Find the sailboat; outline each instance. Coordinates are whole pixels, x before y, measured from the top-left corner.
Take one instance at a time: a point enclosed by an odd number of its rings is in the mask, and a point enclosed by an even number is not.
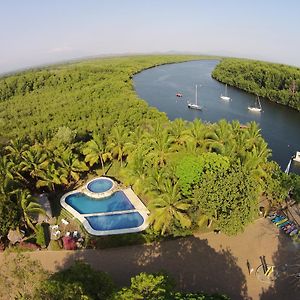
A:
[[[258,95],[256,101],[257,104],[254,106],[248,106],[248,110],[255,112],[261,112],[262,110],[262,109],[261,105],[260,100]]]
[[[227,83],[225,86],[225,95],[220,94],[222,95],[220,95],[220,99],[228,101],[231,99],[227,94]]]
[[[202,110],[202,107],[198,105],[197,100],[197,84],[195,87],[195,103],[188,103],[188,108],[200,110]]]

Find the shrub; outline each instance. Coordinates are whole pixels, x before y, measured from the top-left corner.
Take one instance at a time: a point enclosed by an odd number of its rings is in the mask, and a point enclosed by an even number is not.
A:
[[[37,224],[36,227],[37,231],[36,232],[36,243],[40,246],[44,248],[45,246],[46,248],[46,241],[44,227],[42,224]]]

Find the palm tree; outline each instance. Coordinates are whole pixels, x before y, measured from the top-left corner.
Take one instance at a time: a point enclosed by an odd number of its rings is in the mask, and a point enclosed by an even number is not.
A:
[[[269,156],[271,152],[268,148],[267,143],[261,138],[258,143],[258,146],[254,145],[252,150],[247,152],[245,152],[245,154],[241,161],[243,165],[246,169],[256,180],[259,184],[263,185],[263,180],[261,179],[266,178],[267,174],[265,170],[264,170],[267,159]]]
[[[168,168],[164,167],[160,168],[156,166],[155,167],[149,168],[148,171],[146,181],[146,186],[145,191],[148,192],[153,193],[156,195],[158,195],[165,192],[166,180],[171,180],[172,176],[171,177],[168,171]]]
[[[152,149],[151,153],[148,155],[152,158],[156,166],[164,166],[166,162],[166,160],[171,151],[171,146],[173,142],[173,138],[166,129],[162,129],[154,132],[151,139],[150,140],[150,146]]]
[[[268,147],[268,145],[264,140],[263,138],[260,138],[256,145],[257,153],[258,157],[262,158],[262,159],[265,163],[270,156],[271,156],[272,152]]]
[[[22,218],[26,225],[35,231],[37,230],[33,224],[34,220],[35,222],[34,215],[39,214],[46,214],[45,210],[42,207],[38,202],[37,204],[37,199],[30,194],[28,190],[21,190],[23,191],[18,191],[17,196],[18,202],[21,208],[22,212]]]
[[[146,126],[142,126],[142,125],[138,127],[132,132],[131,133],[129,137],[130,141],[134,148],[138,143],[140,143],[146,139],[147,140],[149,140],[150,136],[148,128]]]
[[[170,132],[173,137],[174,147],[176,144],[176,148],[179,149],[180,147],[181,146],[186,144],[186,142],[188,135],[187,126],[187,122],[181,119],[175,119],[171,124]]]
[[[0,159],[0,184],[1,182],[0,189],[0,193],[4,194],[8,193],[10,182],[11,184],[14,180],[13,172],[14,164],[12,161],[7,158],[7,156],[1,156]]]
[[[151,165],[148,155],[149,149],[147,145],[139,144],[132,153],[129,154],[127,158],[127,163],[126,167],[120,172],[124,175],[125,181],[128,184],[134,185],[134,188],[137,193],[147,190],[147,186],[145,183],[147,178],[148,178],[147,174],[147,170],[151,169]]]
[[[178,221],[181,226],[187,228],[191,226],[191,221],[186,211],[190,208],[191,204],[189,204],[185,201],[180,199],[181,195],[180,195],[177,182],[174,186],[171,181],[172,180],[167,180],[165,184],[165,192],[151,202],[149,206],[151,213],[149,220],[150,224],[152,224],[155,231],[160,231],[163,236],[169,229],[174,221]]]
[[[46,153],[45,153],[36,145],[34,145],[27,150],[23,151],[21,157],[22,157],[22,161],[20,163],[19,168],[20,166],[20,171],[27,172],[28,172],[32,179],[38,176],[39,171],[44,170],[46,169],[49,163],[48,157]]]
[[[224,155],[230,155],[232,150],[231,143],[233,137],[231,124],[226,121],[226,120],[223,119],[216,123],[210,132],[205,135],[205,137],[207,140],[207,144],[210,150],[213,150],[218,153]]]
[[[85,156],[85,162],[90,163],[88,164],[92,167],[95,163],[99,163],[99,161],[100,161],[103,173],[104,175],[104,166],[105,162],[111,160],[112,158],[111,153],[107,151],[102,139],[99,135],[94,132],[92,136],[94,138],[93,139],[87,142],[84,146],[82,150],[82,152]]]
[[[42,170],[38,172],[38,179],[36,183],[36,187],[38,188],[43,187],[47,187],[50,191],[54,191],[55,189],[55,185],[63,185],[67,186],[69,182],[66,174],[62,167],[58,168],[54,163],[50,163],[47,167],[47,169],[46,170]]]
[[[186,138],[187,143],[188,143],[192,142],[200,151],[204,151],[207,142],[206,141],[205,135],[206,135],[208,130],[208,126],[204,125],[200,119],[195,119],[194,121],[190,123],[190,126],[186,132],[187,133]]]
[[[256,122],[252,121],[247,124],[247,128],[246,132],[247,140],[246,147],[251,150],[253,146],[257,145],[257,144],[262,138],[260,132],[261,130]]]
[[[20,139],[16,139],[14,140],[10,140],[9,145],[5,147],[6,153],[7,151],[7,156],[12,158],[13,159],[15,163],[20,163],[21,156],[23,152],[23,151],[28,150],[29,146],[30,145],[26,144],[24,140]]]
[[[59,163],[60,167],[61,165],[61,170],[62,174],[64,174],[69,184],[74,180],[76,183],[80,178],[80,173],[83,172],[88,171],[89,169],[85,163],[84,161],[80,161],[77,154],[73,153],[72,150],[68,148],[58,155],[57,156],[55,160]]]
[[[127,151],[130,144],[129,141],[129,132],[124,128],[126,127],[118,126],[112,129],[110,136],[108,145],[108,149],[110,149],[112,156],[118,158],[116,159],[120,161],[121,167],[122,165],[123,157],[127,155]]]

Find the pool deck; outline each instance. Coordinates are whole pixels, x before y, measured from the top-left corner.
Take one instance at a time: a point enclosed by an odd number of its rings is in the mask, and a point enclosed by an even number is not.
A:
[[[147,213],[145,214],[150,214],[149,210],[146,207],[138,197],[133,191],[131,188],[126,188],[128,189],[124,189],[123,191],[127,197],[133,205],[137,211],[142,212],[140,211]]]

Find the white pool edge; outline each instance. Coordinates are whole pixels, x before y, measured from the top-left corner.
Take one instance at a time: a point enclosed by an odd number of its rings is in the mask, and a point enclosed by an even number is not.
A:
[[[81,186],[80,191],[93,198],[99,199],[107,197],[111,195],[116,191],[118,190],[117,184],[110,178],[101,176],[102,177],[97,177],[90,180],[82,187]],[[112,187],[108,190],[103,192],[95,192],[91,191],[88,187],[90,183],[100,179],[101,179],[109,181],[112,183]]]
[[[122,191],[134,207],[134,209],[125,211],[120,211],[104,213],[86,214],[82,214],[77,211],[65,201],[68,196],[77,193],[85,193],[84,188],[80,188],[69,192],[63,195],[60,200],[61,205],[76,218],[81,222],[86,230],[89,234],[97,236],[114,235],[119,234],[134,233],[139,232],[145,230],[149,226],[148,219],[150,212],[134,192],[131,188],[121,189],[117,189]],[[136,227],[110,230],[100,231],[93,229],[86,218],[87,217],[96,216],[113,215],[129,213],[133,213],[134,212],[138,212],[142,217],[144,221],[140,226]],[[84,187],[88,186],[86,184]],[[86,195],[93,197],[87,194]],[[107,177],[101,177],[106,178]]]

